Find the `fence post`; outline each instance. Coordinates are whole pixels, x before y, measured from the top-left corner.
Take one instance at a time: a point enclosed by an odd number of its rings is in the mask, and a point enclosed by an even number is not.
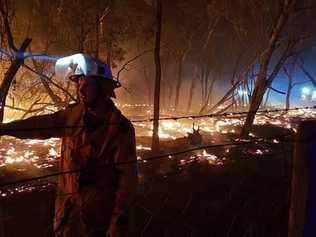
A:
[[[296,136],[294,151],[293,162],[290,205],[289,217],[288,236],[291,237],[316,237],[316,121],[308,120],[309,121],[304,121],[299,124],[298,132]]]

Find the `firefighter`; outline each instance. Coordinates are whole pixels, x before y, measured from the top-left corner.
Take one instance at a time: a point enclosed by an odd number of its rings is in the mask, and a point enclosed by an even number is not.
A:
[[[80,60],[72,60],[67,67],[67,77],[78,84],[80,102],[72,104],[65,109],[48,115],[35,116],[24,120],[19,120],[0,125],[0,135],[8,135],[23,139],[45,139],[53,137],[62,137],[62,146],[59,167],[61,171],[80,170],[80,172],[63,174],[59,176],[55,209],[54,229],[56,237],[94,237],[105,236],[110,237],[127,236],[127,212],[136,190],[137,184],[137,172],[135,138],[134,129],[130,121],[121,114],[110,98],[115,96],[114,90],[120,86],[118,82],[113,79],[111,71],[107,65],[94,61],[86,55],[79,54],[74,57]],[[61,65],[66,66],[64,58],[56,62],[56,74],[61,70]]]

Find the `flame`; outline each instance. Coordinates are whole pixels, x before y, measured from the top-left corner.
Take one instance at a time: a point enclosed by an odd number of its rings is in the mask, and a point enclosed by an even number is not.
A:
[[[136,148],[138,150],[151,150],[151,148],[150,147],[146,147],[141,144],[139,145],[137,145]]]
[[[216,155],[210,154],[206,152],[208,151],[204,150],[203,149],[202,155],[207,161],[208,159],[209,164],[215,164],[218,158]]]
[[[53,148],[50,148],[49,151],[49,155],[48,153],[49,156],[54,157],[58,156],[58,155],[57,151]]]
[[[19,165],[17,170],[23,171],[23,165],[30,165],[41,169],[55,166],[56,162],[56,158],[60,156],[59,149],[59,139],[53,138],[55,139],[41,140],[21,140],[8,137],[2,138],[2,144],[8,147],[0,149],[0,167]],[[46,149],[39,149],[35,152],[35,147],[40,147],[42,146],[46,147],[49,146],[49,148],[47,151],[47,158],[43,153]]]
[[[48,168],[56,165],[56,158],[60,156],[60,140],[55,138],[43,140],[30,139],[17,142],[12,139],[2,143],[4,147],[0,148],[0,167],[19,165],[20,166],[24,164],[31,165],[40,169]],[[216,133],[226,134],[227,133],[235,133],[238,131],[234,128],[241,126],[244,122],[244,117],[236,118],[223,117],[221,118],[214,118],[204,117],[206,118],[194,119],[168,120],[160,121],[159,133],[158,134],[161,139],[171,140],[186,137],[188,133],[192,133],[193,121],[196,127],[199,126],[200,131],[212,136],[216,136]],[[258,125],[267,124],[271,124],[297,132],[297,126],[291,122],[293,117],[298,118],[316,118],[316,110],[308,109],[291,110],[287,114],[279,113],[271,113],[268,118],[263,114],[257,114],[254,123]],[[134,123],[137,136],[152,136],[153,124],[149,122]],[[146,117],[153,113],[153,105],[140,104],[117,104],[122,108],[126,108],[130,110],[137,108],[143,110]],[[203,151],[199,156],[210,161],[216,161],[216,156]],[[151,150],[151,148],[139,143],[137,146],[137,151]],[[261,155],[266,152],[265,150],[254,150],[252,154]],[[277,144],[281,142],[275,138],[272,142]],[[6,118],[6,122],[14,120],[13,118]],[[39,152],[37,147],[43,146],[43,149]],[[250,136],[254,137],[254,133],[250,133]],[[224,152],[229,153],[229,148]],[[217,158],[218,161],[223,158]],[[167,158],[172,159],[172,157]]]

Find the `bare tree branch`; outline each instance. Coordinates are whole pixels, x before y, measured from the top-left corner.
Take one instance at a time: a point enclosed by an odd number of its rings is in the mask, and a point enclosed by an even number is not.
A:
[[[268,86],[268,88],[277,93],[285,95],[287,93],[282,91],[281,91],[274,88],[270,86],[269,88]]]
[[[7,38],[8,45],[11,50],[16,51],[17,51],[17,48],[15,47],[13,38],[11,28],[10,28],[8,8],[8,2],[6,1],[1,1],[0,8],[0,12],[2,19],[3,17],[4,28],[5,26],[5,31]]]
[[[316,86],[316,80],[306,69],[304,65],[304,63],[302,59],[301,58],[300,68],[310,81],[314,86],[315,88]]]
[[[110,12],[110,7],[106,7],[102,13],[99,19],[99,23],[102,23],[104,20],[107,15],[108,17],[108,15]]]
[[[38,75],[43,78],[50,82],[53,85],[62,91],[66,94],[74,101],[76,101],[76,99],[67,91],[62,87],[60,86],[56,83],[51,80],[51,78],[50,78],[46,75],[40,73],[28,66],[29,65],[24,64],[23,67],[24,67],[37,75]]]
[[[140,57],[147,53],[152,52],[153,52],[153,49],[150,49],[146,50],[137,55],[124,63],[120,69],[121,70],[118,70],[116,77],[116,78],[119,82],[120,73],[121,74],[123,70],[128,70],[127,67],[130,64],[136,60]]]

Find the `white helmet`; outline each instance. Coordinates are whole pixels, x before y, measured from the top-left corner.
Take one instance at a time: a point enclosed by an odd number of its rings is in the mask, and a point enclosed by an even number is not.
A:
[[[78,78],[83,75],[86,76],[96,76],[105,80],[113,83],[115,88],[122,86],[118,81],[113,79],[112,72],[108,65],[101,62],[102,61],[97,61],[92,59],[87,55],[79,53],[74,55],[69,56],[58,59],[55,64],[55,73],[57,77],[64,78],[68,78],[73,81],[77,81]]]

